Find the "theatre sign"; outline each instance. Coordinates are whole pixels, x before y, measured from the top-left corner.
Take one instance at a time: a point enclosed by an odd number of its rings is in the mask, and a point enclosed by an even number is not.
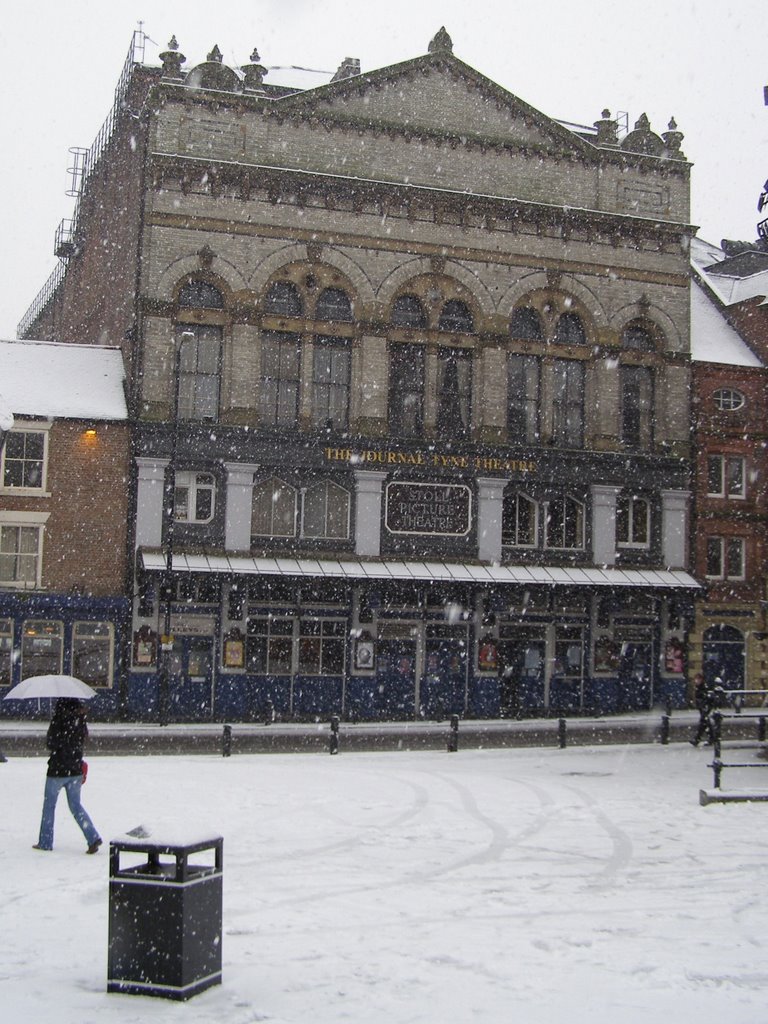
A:
[[[466,537],[471,529],[472,517],[472,497],[470,488],[465,485],[390,482],[386,487],[385,524],[387,530],[393,534],[439,535],[449,537]]]

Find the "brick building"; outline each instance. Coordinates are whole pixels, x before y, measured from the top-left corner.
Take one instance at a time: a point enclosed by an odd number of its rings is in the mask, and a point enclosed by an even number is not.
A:
[[[113,714],[117,709],[123,653],[121,647],[129,622],[127,538],[130,450],[130,439],[123,388],[124,372],[119,350],[90,346],[24,341],[0,341],[3,389],[14,419],[0,449],[0,687],[10,687],[29,675],[71,671],[99,689],[94,705],[95,714]],[[0,703],[3,713],[19,713],[20,705]]]
[[[731,254],[695,239],[692,252],[694,268],[692,334],[694,425],[696,460],[694,491],[695,573],[707,585],[704,600],[697,605],[696,622],[690,638],[691,670],[720,676],[733,688],[768,689],[768,666],[766,662],[766,585],[768,512],[766,508],[768,469],[768,317],[764,304],[768,291],[768,255],[755,247],[730,244]]]
[[[660,699],[684,700],[687,632],[697,585],[687,572],[690,457],[689,169],[676,125],[657,135],[643,115],[621,140],[608,110],[588,129],[555,122],[458,60],[443,29],[423,56],[368,73],[348,58],[331,81],[309,91],[268,84],[256,50],[243,68],[226,67],[217,48],[190,69],[173,39],[159,69],[142,66],[129,54],[109,120],[85,162],[77,212],[56,240],[62,263],[20,326],[25,336],[122,344],[134,425],[135,569],[131,666],[123,698],[132,714],[195,718],[338,714],[368,717],[647,707]]]

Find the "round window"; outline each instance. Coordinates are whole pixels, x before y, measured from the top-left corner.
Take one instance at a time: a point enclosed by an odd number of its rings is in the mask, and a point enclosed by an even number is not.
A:
[[[745,397],[740,391],[730,388],[720,388],[713,393],[713,397],[716,407],[721,410],[730,411],[739,409],[743,407],[745,403]]]

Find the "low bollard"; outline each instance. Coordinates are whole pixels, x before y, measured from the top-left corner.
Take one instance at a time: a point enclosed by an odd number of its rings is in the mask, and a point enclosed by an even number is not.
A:
[[[339,727],[340,723],[339,716],[335,715],[331,717],[330,728],[330,734],[329,751],[332,756],[338,753],[339,741]]]
[[[671,717],[673,708],[672,707],[672,697],[667,695],[665,707],[665,712],[667,717]]]
[[[447,747],[448,752],[458,752],[458,742],[459,716],[455,714],[451,716],[450,723],[450,729]]]
[[[231,756],[232,740],[232,727],[229,725],[224,725],[222,739],[222,756],[227,757]]]
[[[558,722],[558,740],[560,749],[564,749],[566,746],[566,718],[560,718]]]
[[[274,723],[276,719],[276,714],[274,704],[271,698],[266,699],[264,725],[269,725]]]
[[[7,758],[2,751],[1,749],[0,752],[0,763],[7,763],[8,759]]]
[[[670,718],[669,714],[663,714],[661,720],[661,734],[660,741],[662,745],[668,745],[670,738]]]
[[[766,739],[766,718],[761,716],[758,720],[758,741],[763,743]]]

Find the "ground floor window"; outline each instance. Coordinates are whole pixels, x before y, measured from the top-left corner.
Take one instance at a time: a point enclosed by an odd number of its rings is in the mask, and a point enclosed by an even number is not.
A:
[[[23,624],[21,654],[22,667],[21,672],[22,679],[37,675],[62,673],[63,660],[63,641],[64,627],[62,621],[42,620],[28,620]]]
[[[114,625],[107,622],[75,622],[73,626],[72,649],[72,674],[92,687],[111,687],[113,675]]]
[[[292,668],[294,621],[293,617],[269,617],[249,618],[247,624],[246,653],[246,669],[249,674],[264,675],[290,675]]]
[[[298,673],[304,675],[342,675],[344,670],[347,629],[344,620],[301,619],[300,626]]]
[[[0,584],[32,589],[37,585],[39,572],[39,558],[42,527],[35,525],[0,525]]]

